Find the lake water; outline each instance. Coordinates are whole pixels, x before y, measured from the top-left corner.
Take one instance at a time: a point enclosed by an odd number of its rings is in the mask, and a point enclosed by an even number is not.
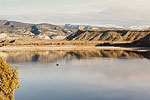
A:
[[[150,52],[134,52],[130,51],[100,50],[94,50],[90,51],[56,51],[34,52],[0,52],[9,64],[18,67],[20,84],[21,84],[21,88],[15,91],[15,100],[150,100]]]

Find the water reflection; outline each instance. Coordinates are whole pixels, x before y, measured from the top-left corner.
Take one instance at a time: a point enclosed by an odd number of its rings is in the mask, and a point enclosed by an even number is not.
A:
[[[10,64],[18,66],[19,76],[21,87],[18,91],[15,92],[15,100],[150,100],[150,66],[149,68],[150,63],[149,58],[150,60],[150,52],[127,51],[119,50],[84,50],[80,51],[56,51],[34,52],[0,52],[0,55],[4,57]],[[110,59],[102,59],[104,58],[112,58]],[[55,66],[58,62],[59,66]],[[40,63],[34,63],[38,61]]]
[[[150,52],[148,51],[144,52],[132,51],[114,50],[86,50],[82,51],[53,51],[37,52],[0,52],[0,55],[4,57],[7,61],[7,62],[12,63],[21,63],[32,62],[49,63],[55,62],[57,61],[67,59],[65,60],[76,59],[90,59],[94,57],[97,58],[124,58],[128,59],[131,58],[135,58],[144,59],[142,58],[150,59]]]
[[[150,57],[150,52],[125,51],[119,50],[88,50],[84,51],[57,51],[35,52],[2,52],[0,53],[10,64],[18,66],[19,76],[21,87],[18,91],[15,92],[15,100],[150,100],[150,66],[149,68],[150,63],[149,59]],[[103,58],[112,58],[110,59],[101,59]],[[55,66],[58,62],[59,66]],[[40,63],[34,63],[38,61]]]
[[[19,70],[20,72],[20,79],[22,86],[20,90],[16,92],[16,100],[150,100],[150,69],[149,64],[150,66],[150,61],[146,59],[87,59],[81,60],[75,59],[72,62],[72,60],[67,62],[61,61],[59,61],[60,67],[56,67],[55,63],[42,64],[36,63],[25,64],[21,65]]]
[[[14,90],[20,87],[18,79],[18,75],[17,70],[16,70],[13,68],[12,68],[8,65],[7,64],[0,56],[0,100],[13,100],[14,98]]]

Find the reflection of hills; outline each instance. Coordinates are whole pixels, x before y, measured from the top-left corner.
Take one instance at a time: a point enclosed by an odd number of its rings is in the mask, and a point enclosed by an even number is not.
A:
[[[1,52],[1,54],[7,61],[7,62],[11,63],[15,63],[32,62],[37,62],[46,63],[53,62],[64,59],[70,60],[68,59],[89,59],[95,57],[102,58],[106,57],[104,58],[128,58],[126,59],[131,58],[145,58],[149,59],[150,57],[150,52],[145,52],[131,51],[115,50],[88,50],[86,51],[54,51],[38,52],[14,52],[16,53],[12,52]]]

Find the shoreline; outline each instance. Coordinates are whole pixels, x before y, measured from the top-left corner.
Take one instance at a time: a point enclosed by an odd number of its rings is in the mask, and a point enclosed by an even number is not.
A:
[[[84,46],[68,45],[68,46],[66,45],[64,46],[4,46],[0,47],[0,52],[11,52],[9,51],[18,52],[16,51],[20,52],[19,51],[25,52],[29,51],[27,52],[32,51],[30,52],[35,51],[72,51],[77,50],[75,51],[80,51],[85,50],[83,51],[90,50],[120,50],[135,51],[144,51],[142,52],[146,51],[150,51],[150,48],[146,47],[122,47],[106,46]]]

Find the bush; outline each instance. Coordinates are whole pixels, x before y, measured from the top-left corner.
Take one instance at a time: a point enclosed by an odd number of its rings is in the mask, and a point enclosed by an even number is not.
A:
[[[6,62],[1,56],[0,59],[0,100],[14,100],[14,90],[20,87],[20,85],[18,79],[18,74],[17,69],[15,69],[9,66]]]

